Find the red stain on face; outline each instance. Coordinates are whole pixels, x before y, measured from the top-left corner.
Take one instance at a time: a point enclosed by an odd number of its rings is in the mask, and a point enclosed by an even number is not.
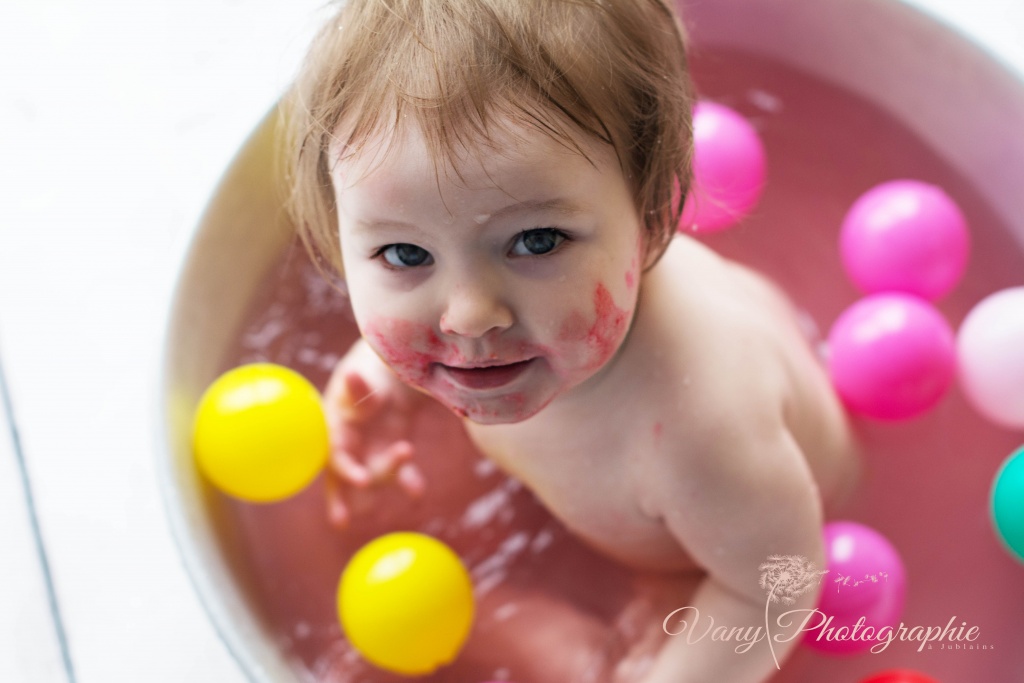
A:
[[[583,316],[576,311],[563,322],[559,335],[559,342],[580,343],[586,345],[586,360],[584,364],[588,371],[593,371],[602,366],[614,354],[622,340],[628,321],[628,312],[616,306],[610,293],[603,283],[599,283],[594,293],[594,305],[597,319],[588,327]]]
[[[634,256],[631,261],[630,268],[625,275],[625,281],[628,288],[633,289],[637,283],[637,279],[639,263],[638,257]]]
[[[472,398],[463,406],[449,395],[449,391],[459,392],[449,380],[437,376],[438,364],[461,366],[468,360],[455,343],[443,340],[430,325],[399,319],[378,317],[369,322],[364,331],[364,336],[385,362],[404,382],[424,389],[460,417],[466,418],[471,411],[477,417],[511,416],[523,420],[527,415],[527,397],[520,392],[498,397],[499,404],[488,407],[477,405]],[[491,352],[486,359],[513,362],[542,355],[546,349],[521,340],[511,345],[505,353]]]
[[[429,325],[399,319],[379,318],[368,324],[364,334],[389,366],[405,381],[417,385],[422,385],[426,379],[431,363],[443,358],[450,358],[458,355],[458,350],[452,345],[444,343]]]
[[[459,347],[464,340],[448,338],[429,324],[394,318],[377,317],[367,322],[363,330],[364,337],[386,363],[405,383],[421,388],[458,415],[472,419],[494,418],[498,421],[518,421],[534,415],[567,388],[587,378],[609,361],[622,343],[630,320],[630,311],[617,307],[605,284],[597,284],[593,296],[594,313],[576,311],[569,313],[558,329],[555,342],[549,346],[537,340],[513,340],[501,335],[494,337],[492,347],[482,351],[486,356],[467,357]],[[458,385],[441,366],[455,367],[478,364],[486,360],[506,364],[534,361],[523,391],[490,395],[477,395]]]
[[[655,444],[657,444],[660,442],[663,431],[663,426],[661,422],[656,422],[653,427],[653,431]]]

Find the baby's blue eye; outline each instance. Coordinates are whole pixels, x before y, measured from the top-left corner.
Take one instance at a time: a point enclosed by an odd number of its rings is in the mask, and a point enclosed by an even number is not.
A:
[[[405,268],[414,267],[432,264],[432,258],[429,252],[415,245],[402,243],[386,246],[380,253],[388,264],[397,268]]]
[[[512,249],[512,254],[517,256],[540,255],[548,253],[555,249],[566,238],[560,231],[553,228],[540,228],[525,231],[518,235]]]

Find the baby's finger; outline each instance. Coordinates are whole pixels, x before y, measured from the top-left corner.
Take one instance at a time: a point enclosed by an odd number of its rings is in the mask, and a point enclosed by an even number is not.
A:
[[[329,523],[336,528],[340,529],[344,529],[348,527],[350,520],[350,513],[347,506],[344,501],[339,483],[334,476],[328,475],[326,478],[326,492],[327,514]]]
[[[361,375],[355,372],[347,372],[343,379],[343,386],[347,411],[353,416],[364,418],[371,416],[377,412],[382,404],[380,396]]]
[[[363,427],[346,418],[340,418],[334,422],[329,424],[329,439],[332,450],[348,453],[355,456],[365,451],[365,436]]]
[[[355,486],[364,487],[370,484],[373,478],[368,468],[363,466],[352,457],[347,450],[341,449],[332,449],[330,460],[331,468],[338,477],[343,481]]]
[[[425,491],[426,486],[426,482],[422,474],[417,466],[409,461],[400,466],[396,474],[396,478],[401,488],[409,495],[415,498],[421,497]]]
[[[401,464],[407,462],[414,454],[413,445],[408,441],[402,440],[396,442],[384,451],[373,456],[367,461],[367,468],[371,477],[375,481],[379,481],[393,476]]]

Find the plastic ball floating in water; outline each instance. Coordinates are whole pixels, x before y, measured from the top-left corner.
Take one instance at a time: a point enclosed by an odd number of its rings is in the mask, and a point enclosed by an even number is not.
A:
[[[912,294],[934,301],[949,293],[961,279],[967,264],[970,250],[970,241],[966,220],[955,202],[939,187],[914,180],[895,180],[878,185],[864,194],[852,205],[843,222],[840,239],[840,252],[845,269],[854,283],[865,293],[896,291]]]
[[[892,293],[867,296],[843,312],[833,325],[828,338],[829,351],[828,368],[833,384],[846,405],[853,411],[876,419],[896,420],[914,417],[933,407],[945,394],[955,375],[956,352],[953,332],[941,314],[927,302],[915,296]]]
[[[807,632],[803,643],[820,651],[837,654],[865,651],[878,643],[877,638],[867,638],[865,629],[872,628],[875,634],[884,626],[899,626],[905,599],[905,568],[898,552],[886,538],[872,528],[853,522],[840,521],[827,524],[824,530],[828,572],[823,579],[823,586],[817,609],[832,619],[820,627]],[[862,617],[864,624],[855,636],[851,631]],[[839,632],[845,626],[847,631]]]
[[[1024,563],[1024,445],[1005,460],[994,478],[991,496],[991,511],[993,522],[999,537],[1005,546],[1020,560]]]
[[[916,671],[902,669],[898,670],[890,670],[874,674],[862,680],[860,683],[939,683],[936,679]]]
[[[685,202],[679,229],[699,233],[715,232],[729,227],[748,215],[759,201],[765,182],[766,156],[763,144],[753,126],[740,114],[723,105],[702,101],[695,105],[693,115],[694,149],[692,186]]]
[[[968,400],[979,413],[996,424],[1013,429],[1024,429],[1024,287],[1014,287],[991,294],[974,307],[962,323],[957,336],[957,344],[960,384]]]
[[[357,551],[344,570],[338,587],[337,604],[339,617],[348,640],[368,661],[381,668],[405,675],[425,675],[454,660],[469,634],[475,610],[471,579],[459,557],[444,543],[429,536],[413,532],[395,532],[375,539]]]
[[[199,468],[214,485],[229,495],[251,502],[274,502],[292,496],[308,485],[325,466],[329,451],[328,431],[318,392],[312,384],[299,374],[287,368],[269,363],[258,363],[239,367],[229,371],[213,382],[203,395],[196,410],[193,435],[194,452]]]

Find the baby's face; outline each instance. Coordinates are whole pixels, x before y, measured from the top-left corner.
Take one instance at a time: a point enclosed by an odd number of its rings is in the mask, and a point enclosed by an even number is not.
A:
[[[404,381],[432,395],[455,412],[481,424],[518,422],[531,417],[559,396],[580,386],[606,366],[624,341],[634,315],[643,253],[640,219],[612,148],[606,145],[587,145],[589,160],[538,131],[523,128],[520,141],[508,135],[495,141],[495,149],[464,157],[438,172],[420,131],[408,130],[382,162],[370,150],[336,165],[331,174],[336,191],[343,262],[356,320],[366,341]]]

